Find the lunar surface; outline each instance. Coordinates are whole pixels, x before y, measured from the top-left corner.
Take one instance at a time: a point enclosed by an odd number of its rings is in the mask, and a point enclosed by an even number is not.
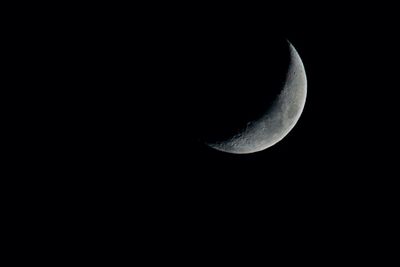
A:
[[[220,151],[237,154],[243,154],[252,153],[264,150],[272,146],[281,140],[293,129],[300,117],[306,101],[307,87],[306,73],[301,59],[293,45],[288,42],[289,62],[286,75],[281,87],[275,98],[269,105],[264,108],[263,115],[256,119],[247,123],[246,126],[222,140],[203,141],[210,147]]]

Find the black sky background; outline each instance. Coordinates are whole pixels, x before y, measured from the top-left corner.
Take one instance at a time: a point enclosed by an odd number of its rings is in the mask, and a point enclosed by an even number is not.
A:
[[[395,33],[390,10],[367,6],[329,5],[267,7],[185,6],[180,5],[141,7],[108,6],[99,3],[95,6],[83,6],[70,12],[65,7],[37,18],[37,23],[22,23],[24,42],[17,42],[17,47],[23,68],[36,70],[24,76],[24,82],[34,86],[19,98],[29,109],[19,122],[26,129],[17,134],[27,153],[15,152],[32,164],[23,169],[49,178],[31,179],[24,184],[28,188],[39,188],[54,196],[44,198],[44,203],[62,196],[63,202],[52,201],[58,211],[73,206],[85,217],[97,213],[125,221],[132,215],[161,235],[167,227],[195,228],[198,236],[209,234],[207,227],[229,235],[229,222],[245,221],[253,225],[273,224],[272,229],[284,228],[288,234],[305,235],[304,229],[329,229],[331,235],[341,234],[340,227],[362,232],[356,217],[383,216],[395,198],[392,173],[394,144],[392,140],[395,109],[396,105],[390,104],[395,87],[390,78],[395,77]],[[288,39],[301,55],[307,75],[308,85],[306,105],[298,123],[282,141],[262,152],[246,155],[235,155],[218,152],[203,145],[198,139],[201,117],[210,115],[208,107],[215,107],[206,96],[219,89],[206,86],[215,81],[227,92],[218,75],[208,76],[206,70],[218,68],[213,61],[214,56],[220,56],[238,28],[246,41],[256,37],[259,43],[252,55],[278,40]],[[239,87],[235,92],[248,103],[242,109],[251,108],[251,96],[245,94],[246,90]],[[210,44],[207,55],[202,54],[204,42],[213,43],[223,44],[216,51]],[[250,48],[252,43],[244,43],[243,47]],[[230,64],[218,62],[222,68]],[[234,94],[229,99],[238,101]]]

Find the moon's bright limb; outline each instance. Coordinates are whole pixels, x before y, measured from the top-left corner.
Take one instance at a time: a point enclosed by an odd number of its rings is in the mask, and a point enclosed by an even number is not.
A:
[[[267,110],[265,114],[258,120],[249,122],[246,128],[226,140],[217,142],[205,143],[209,146],[220,151],[237,154],[244,154],[258,152],[272,146],[284,138],[293,128],[299,119],[305,105],[307,90],[307,82],[305,70],[301,58],[291,43],[289,43],[290,62],[285,82],[279,94],[272,104]]]

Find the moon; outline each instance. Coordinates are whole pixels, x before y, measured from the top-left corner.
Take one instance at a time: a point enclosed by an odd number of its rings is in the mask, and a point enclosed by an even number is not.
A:
[[[278,93],[271,103],[265,107],[263,114],[257,119],[252,121],[248,121],[247,125],[232,135],[222,140],[204,141],[204,143],[210,147],[219,151],[236,154],[248,154],[264,150],[274,145],[280,141],[291,131],[298,121],[301,115],[305,105],[307,92],[307,81],[306,74],[303,63],[297,51],[291,43],[287,41],[289,48],[289,62],[286,75],[284,81],[279,89]]]

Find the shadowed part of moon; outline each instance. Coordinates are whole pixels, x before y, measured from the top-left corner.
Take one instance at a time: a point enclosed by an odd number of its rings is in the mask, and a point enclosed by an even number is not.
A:
[[[303,110],[306,98],[307,84],[305,70],[300,57],[295,48],[287,41],[285,46],[281,46],[274,50],[278,55],[287,55],[282,57],[271,56],[272,61],[280,60],[277,62],[266,62],[264,69],[259,63],[253,65],[266,73],[263,74],[249,66],[250,73],[242,73],[237,75],[244,78],[244,81],[238,80],[229,92],[225,90],[217,90],[220,94],[215,98],[221,101],[219,110],[217,102],[210,106],[211,114],[208,118],[209,126],[204,134],[206,144],[215,149],[226,152],[238,154],[252,153],[263,150],[277,143],[287,135],[297,122]],[[268,58],[260,56],[263,60],[268,60]],[[252,86],[257,87],[255,91]]]

